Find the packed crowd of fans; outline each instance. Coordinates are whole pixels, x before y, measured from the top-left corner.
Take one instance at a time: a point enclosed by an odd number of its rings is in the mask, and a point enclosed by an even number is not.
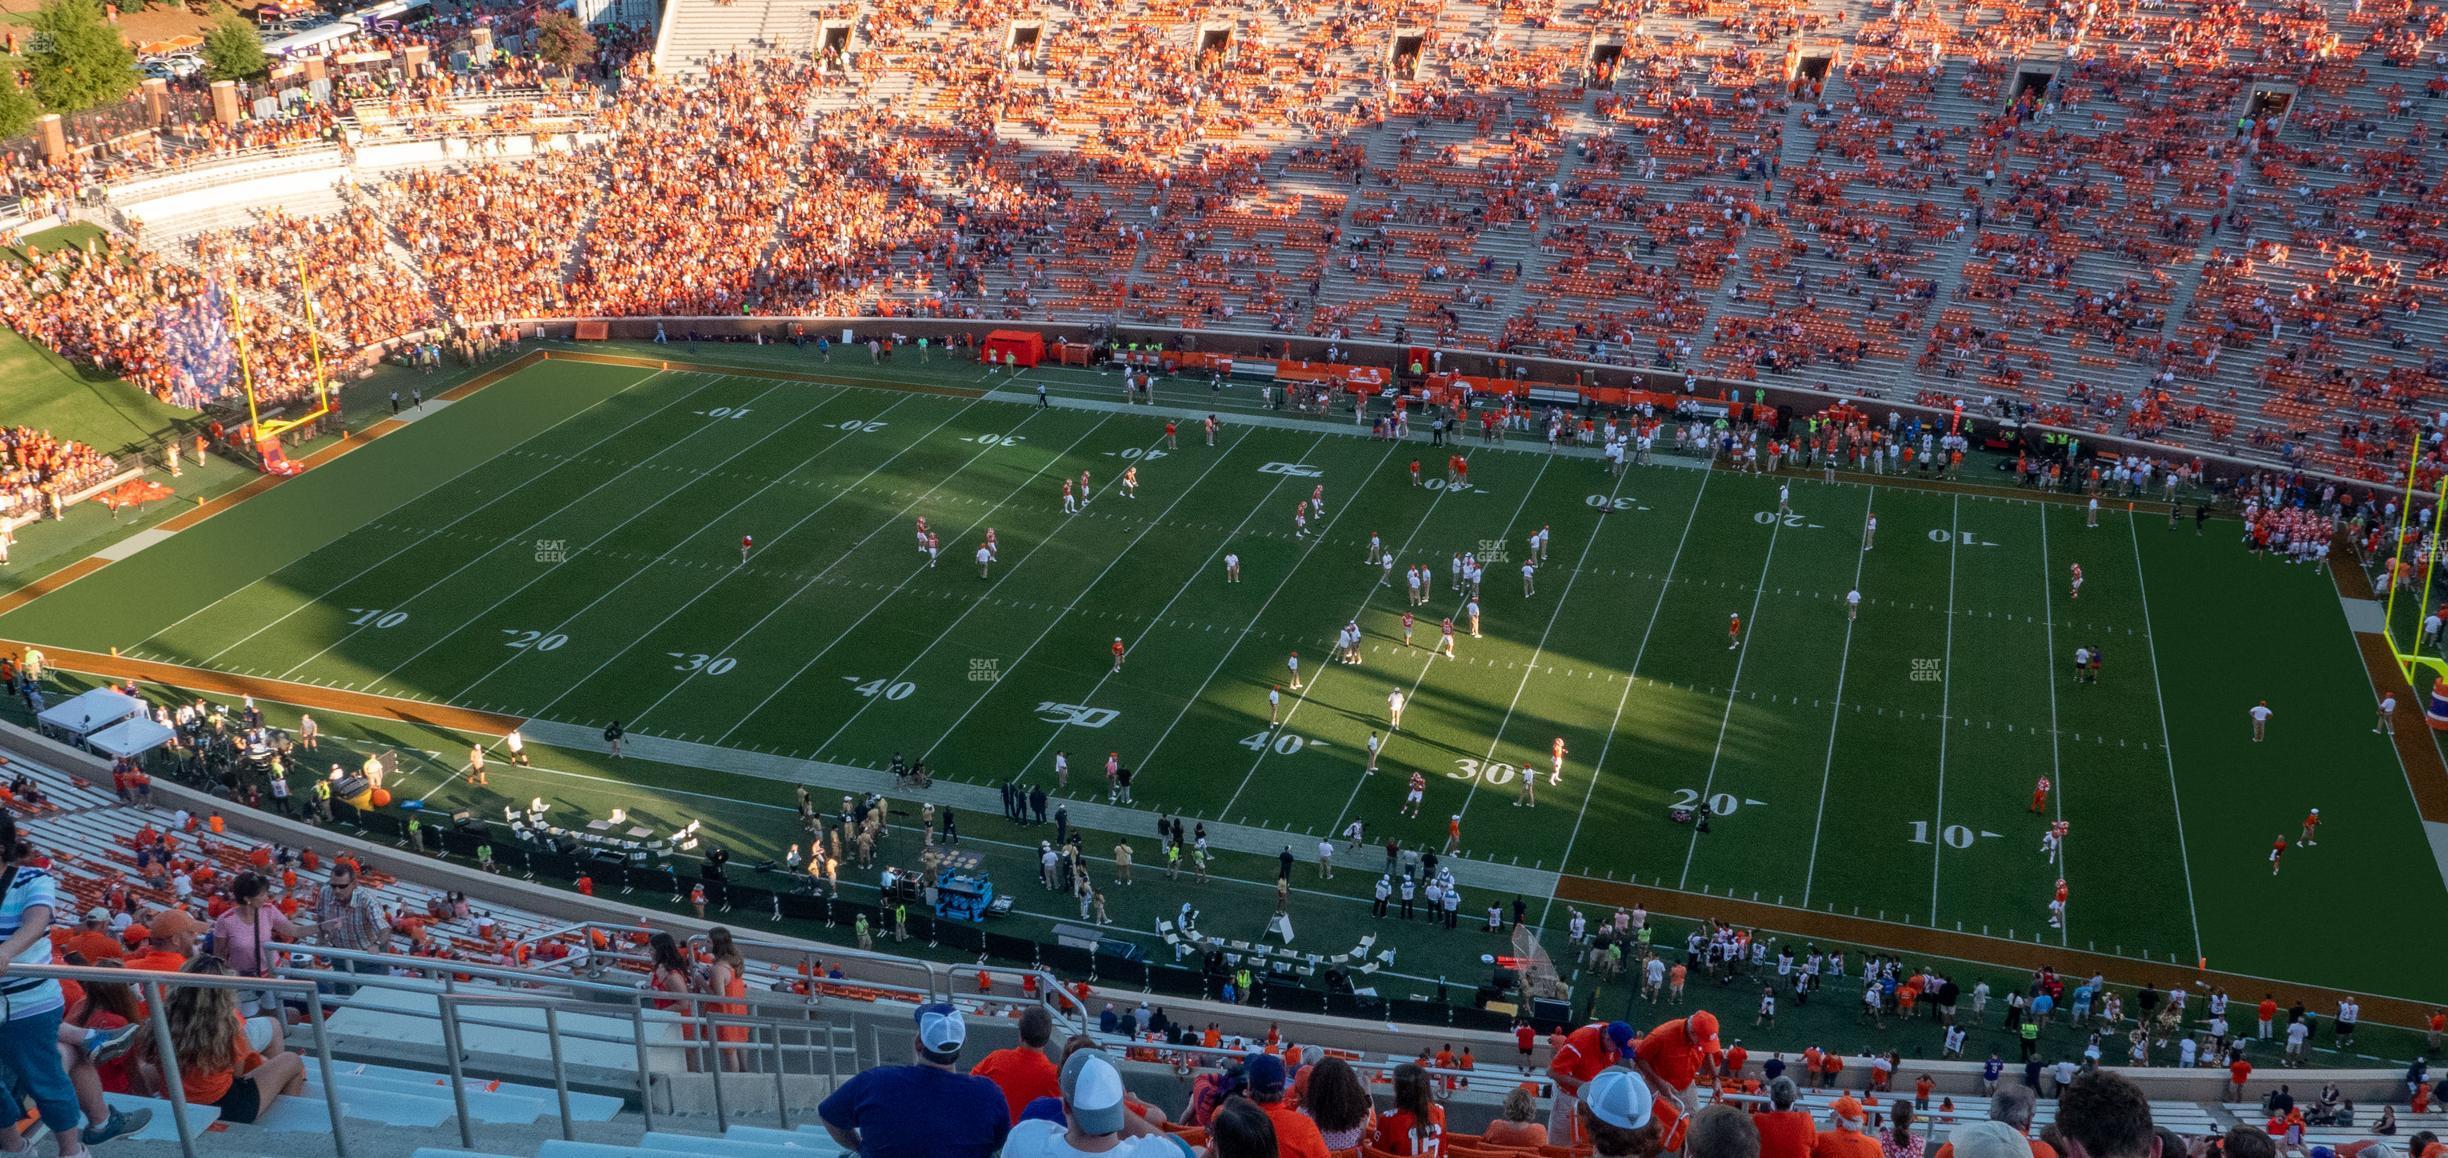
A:
[[[342,237],[393,236],[453,319],[470,324],[549,314],[918,314],[1129,321],[1446,344],[1926,400],[1987,396],[2052,423],[2378,478],[2402,467],[2421,403],[2448,373],[2441,329],[2421,314],[2448,274],[2430,210],[2445,146],[2420,114],[2448,88],[2423,48],[2437,19],[2401,0],[2334,10],[2268,0],[2114,0],[2085,6],[1898,4],[1857,14],[1809,0],[1728,6],[1693,0],[1506,4],[1498,28],[1412,0],[1197,13],[1117,0],[1019,38],[1020,6],[884,4],[856,13],[849,55],[710,61],[680,75],[648,76],[641,35],[609,34],[593,73],[625,73],[615,90],[540,100],[606,134],[540,163],[500,162],[397,177]],[[203,133],[205,150],[317,140],[363,109],[494,135],[531,129],[535,109],[452,120],[451,100],[550,80],[531,59],[509,54],[492,70],[421,79],[366,69],[339,85],[346,104]],[[115,157],[64,177],[13,164],[0,183],[23,197],[54,197],[199,148],[175,138],[160,157]],[[115,365],[177,364],[68,331],[44,339]],[[214,243],[231,264],[278,263],[277,227]],[[352,337],[423,318],[403,304],[356,301]],[[108,330],[143,306],[106,293],[94,327]],[[449,27],[365,47],[459,44]]]
[[[0,523],[53,514],[66,497],[108,478],[115,470],[113,459],[82,443],[23,426],[0,428]]]

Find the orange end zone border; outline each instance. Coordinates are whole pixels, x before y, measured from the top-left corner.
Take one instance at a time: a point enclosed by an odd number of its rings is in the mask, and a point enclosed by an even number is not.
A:
[[[391,720],[467,733],[501,735],[524,723],[518,717],[394,697],[347,691],[269,678],[237,675],[203,668],[1,640],[0,647],[18,653],[29,647],[41,647],[50,667],[118,680],[130,680],[227,696],[243,696],[325,712]]]

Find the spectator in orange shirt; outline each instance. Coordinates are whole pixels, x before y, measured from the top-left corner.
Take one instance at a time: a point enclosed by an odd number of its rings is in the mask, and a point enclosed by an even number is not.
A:
[[[1866,1110],[1859,1101],[1849,1095],[1837,1099],[1831,1108],[1829,1119],[1829,1129],[1818,1134],[1812,1150],[1812,1158],[1884,1158],[1880,1144],[1868,1134]]]
[[[1518,1086],[1506,1094],[1500,1118],[1487,1126],[1482,1133],[1484,1145],[1495,1148],[1536,1148],[1548,1144],[1549,1135],[1545,1125],[1534,1120],[1536,1097],[1527,1086]]]
[[[1627,1023],[1619,1021],[1586,1025],[1571,1032],[1552,1052],[1548,1073],[1555,1086],[1548,1128],[1552,1144],[1569,1144],[1576,1121],[1575,1103],[1581,1087],[1617,1061],[1633,1044],[1633,1031]]]
[[[110,932],[108,926],[111,916],[109,909],[97,906],[87,911],[82,924],[66,940],[63,951],[80,954],[89,965],[119,961],[124,955],[124,949],[119,938]]]
[[[301,1094],[305,1087],[305,1070],[300,1056],[277,1049],[269,1055],[259,1054],[249,1041],[237,1008],[237,990],[191,986],[172,990],[167,999],[167,1014],[187,1102],[217,1107],[221,1121],[251,1123],[280,1096]],[[187,971],[205,975],[228,976],[228,970],[217,957],[199,958]]]
[[[1059,1070],[1046,1050],[1051,1041],[1052,1023],[1050,1014],[1042,1005],[1027,1007],[1019,1019],[1019,1045],[990,1053],[978,1061],[971,1071],[972,1075],[988,1079],[1004,1094],[1013,1123],[1020,1121],[1023,1109],[1034,1099],[1044,1097],[1060,1098]]]
[[[1665,1090],[1677,1094],[1688,1091],[1698,1075],[1701,1057],[1719,1047],[1719,1025],[1713,1012],[1701,1010],[1689,1016],[1661,1023],[1639,1041],[1635,1054],[1642,1069]]]
[[[1243,1071],[1249,1097],[1274,1125],[1280,1158],[1330,1158],[1317,1124],[1285,1103],[1288,1077],[1281,1058],[1268,1054],[1255,1052],[1246,1059]]]
[[[1792,1078],[1780,1077],[1770,1083],[1767,1091],[1771,1109],[1755,1115],[1754,1124],[1760,1139],[1760,1158],[1808,1158],[1816,1142],[1816,1126],[1808,1111],[1793,1109],[1801,1091]]]
[[[182,972],[193,954],[198,940],[206,931],[204,923],[183,910],[171,909],[156,914],[145,923],[146,937],[144,951],[128,956],[124,962],[126,968],[166,972]]]

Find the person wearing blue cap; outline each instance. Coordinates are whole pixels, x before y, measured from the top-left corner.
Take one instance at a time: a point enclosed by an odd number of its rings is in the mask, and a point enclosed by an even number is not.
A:
[[[1549,1125],[1550,1139],[1570,1139],[1576,1121],[1575,1104],[1582,1086],[1608,1067],[1614,1065],[1630,1051],[1635,1036],[1628,1023],[1617,1021],[1587,1025],[1572,1031],[1551,1057],[1548,1074],[1555,1090]]]
[[[1629,1069],[1613,1068],[1602,1071],[1583,1086],[1577,1102],[1580,1127],[1596,1158],[1652,1158],[1662,1150],[1662,1132],[1653,1123],[1655,1100],[1645,1080]]]
[[[852,1076],[819,1104],[818,1113],[828,1133],[843,1150],[868,1158],[989,1158],[1002,1148],[1012,1127],[1010,1111],[999,1088],[989,1080],[957,1072],[955,1068],[965,1036],[965,1024],[956,1006],[931,1002],[915,1010],[915,1064],[903,1066],[879,1066]]]

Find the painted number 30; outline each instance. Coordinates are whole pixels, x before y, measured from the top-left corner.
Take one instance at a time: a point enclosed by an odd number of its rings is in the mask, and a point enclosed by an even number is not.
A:
[[[711,656],[705,653],[692,653],[672,652],[666,654],[678,661],[673,666],[673,670],[717,676],[726,674],[736,667],[735,659],[725,656],[721,657]]]
[[[1505,762],[1489,761],[1485,762],[1471,758],[1455,758],[1456,770],[1447,774],[1450,778],[1467,781],[1477,780],[1490,785],[1500,785],[1512,782],[1520,771],[1516,766]]]

